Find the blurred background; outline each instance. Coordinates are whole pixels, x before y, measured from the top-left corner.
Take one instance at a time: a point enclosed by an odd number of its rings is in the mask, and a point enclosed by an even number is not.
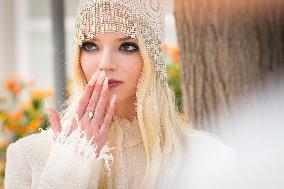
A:
[[[248,162],[254,162],[260,156],[264,157],[268,148],[273,149],[267,162],[276,157],[279,161],[273,161],[276,167],[283,164],[278,155],[280,151],[276,150],[275,146],[282,149],[281,154],[284,154],[284,143],[282,135],[283,131],[283,109],[284,79],[284,0],[278,0],[167,0],[166,15],[165,57],[168,68],[169,85],[175,94],[177,108],[188,121],[192,127],[215,134],[227,141],[236,149],[250,175],[255,175]],[[77,0],[0,0],[0,130],[0,189],[3,185],[5,164],[5,154],[7,146],[18,139],[48,127],[47,117],[44,107],[45,103],[56,105],[57,109],[62,109],[60,102],[68,96],[72,82],[70,78],[74,21],[77,7]],[[267,173],[256,179],[266,182]],[[281,170],[277,168],[274,175],[269,172],[270,176],[279,175]],[[284,184],[280,183],[274,188],[283,188]],[[262,161],[257,166],[262,168]]]

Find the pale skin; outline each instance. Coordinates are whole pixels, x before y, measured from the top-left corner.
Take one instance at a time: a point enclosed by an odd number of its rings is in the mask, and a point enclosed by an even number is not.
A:
[[[93,143],[97,143],[98,147],[96,153],[98,154],[106,142],[108,131],[113,115],[117,115],[131,120],[135,113],[135,108],[134,103],[136,99],[136,91],[137,85],[143,66],[143,60],[140,54],[139,48],[136,40],[128,37],[120,33],[110,33],[112,32],[97,36],[93,39],[84,41],[80,51],[80,62],[85,78],[88,82],[86,86],[76,109],[76,114],[81,127],[87,134],[88,139],[94,138]],[[61,132],[62,128],[59,115],[57,111],[49,107],[48,112],[49,119],[51,123],[55,138]],[[75,117],[72,120],[71,132],[75,130],[78,126]],[[113,80],[119,81],[117,86],[112,84]],[[89,112],[93,112],[93,117],[89,118]]]

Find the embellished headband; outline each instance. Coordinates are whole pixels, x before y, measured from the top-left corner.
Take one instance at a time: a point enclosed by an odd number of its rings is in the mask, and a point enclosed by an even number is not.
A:
[[[149,56],[154,62],[154,68],[158,73],[163,85],[167,85],[167,70],[163,55],[163,46],[165,30],[165,16],[163,0],[80,0],[76,19],[75,30],[75,43],[81,46],[84,39],[91,39],[98,35],[103,34],[106,32],[119,32],[132,38],[137,39],[137,36],[140,35],[146,47]]]

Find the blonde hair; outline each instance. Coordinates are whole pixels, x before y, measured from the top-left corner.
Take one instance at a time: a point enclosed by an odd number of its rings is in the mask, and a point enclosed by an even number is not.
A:
[[[153,171],[154,167],[159,168],[157,165],[161,165],[161,156],[167,154],[170,162],[172,156],[176,158],[183,154],[186,142],[186,132],[187,124],[178,111],[175,105],[175,99],[173,93],[170,88],[161,84],[160,77],[154,68],[152,59],[150,59],[148,52],[147,52],[142,38],[138,34],[138,43],[143,60],[143,70],[140,79],[138,83],[136,95],[137,99],[137,116],[140,130],[142,137],[147,159],[147,163],[146,174]],[[153,173],[151,176],[153,180],[157,180],[158,174]],[[145,179],[149,179],[145,177]]]
[[[171,156],[179,157],[183,153],[186,142],[186,130],[187,124],[180,114],[177,110],[173,93],[168,87],[163,86],[158,75],[153,66],[153,63],[147,52],[142,38],[138,34],[138,44],[143,60],[143,69],[137,85],[136,96],[136,110],[139,127],[145,150],[145,156],[147,160],[147,165],[144,180],[146,182],[153,181],[153,184],[158,178],[159,170],[162,165],[161,157],[167,155],[169,161],[171,160]],[[73,73],[74,71],[74,84],[72,96],[70,98],[70,104],[63,118],[65,121],[70,120],[74,109],[77,104],[87,82],[81,67],[80,60],[80,50],[79,45],[75,46]]]

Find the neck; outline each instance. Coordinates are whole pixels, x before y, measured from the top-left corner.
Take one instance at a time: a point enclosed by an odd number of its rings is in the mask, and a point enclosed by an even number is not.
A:
[[[127,119],[131,121],[136,114],[135,110],[135,106],[134,104],[135,100],[133,99],[129,99],[131,100],[124,101],[120,101],[116,103],[115,110],[114,114],[117,116],[126,118]]]

